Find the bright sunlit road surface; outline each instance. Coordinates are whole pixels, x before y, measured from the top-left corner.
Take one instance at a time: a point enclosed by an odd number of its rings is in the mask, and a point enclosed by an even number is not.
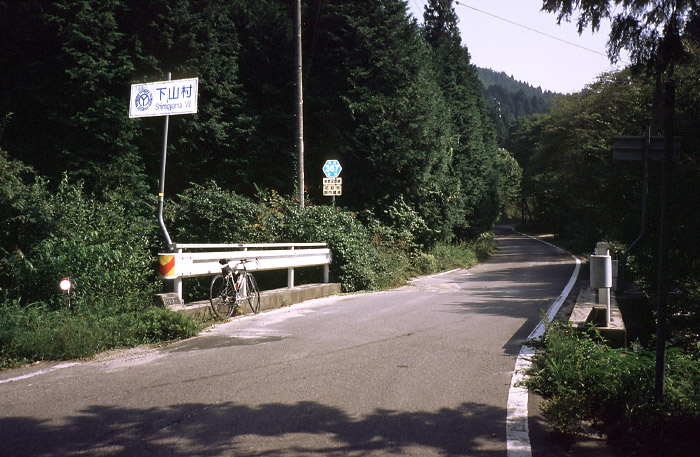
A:
[[[217,456],[374,456],[397,455],[506,456],[506,406],[513,368],[522,344],[570,279],[575,263],[570,255],[538,241],[515,234],[499,235],[500,250],[491,260],[468,271],[461,270],[419,279],[395,291],[331,297],[223,323],[192,339],[164,347],[118,351],[80,364],[46,364],[0,373],[0,456],[95,455],[161,456],[178,455]],[[539,455],[534,442],[532,455]]]

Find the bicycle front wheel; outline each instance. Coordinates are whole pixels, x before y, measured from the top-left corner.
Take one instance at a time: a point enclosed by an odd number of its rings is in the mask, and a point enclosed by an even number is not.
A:
[[[245,279],[244,277],[245,285],[245,295],[241,297],[243,301],[247,302],[251,309],[253,313],[257,314],[260,310],[260,295],[258,286],[256,281],[253,275],[249,273],[245,273]]]
[[[231,316],[235,308],[235,294],[232,285],[228,279],[220,274],[217,274],[212,280],[210,286],[210,301],[211,309],[218,318],[225,319]]]

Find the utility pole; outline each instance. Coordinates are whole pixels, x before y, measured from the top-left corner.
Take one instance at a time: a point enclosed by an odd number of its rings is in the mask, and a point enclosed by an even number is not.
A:
[[[297,0],[296,5],[295,36],[295,45],[297,68],[297,97],[298,101],[297,120],[297,162],[298,182],[299,204],[302,209],[304,206],[304,145],[303,132],[304,128],[303,121],[303,90],[302,67],[302,50],[301,27],[301,0]]]

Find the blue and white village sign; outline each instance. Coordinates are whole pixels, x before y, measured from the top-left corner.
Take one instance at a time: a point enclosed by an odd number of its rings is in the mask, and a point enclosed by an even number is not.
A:
[[[198,78],[191,78],[132,85],[129,112],[130,118],[198,113],[197,112]]]

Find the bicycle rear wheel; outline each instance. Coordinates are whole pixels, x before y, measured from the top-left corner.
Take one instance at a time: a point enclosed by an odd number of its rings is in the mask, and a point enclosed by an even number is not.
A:
[[[251,309],[253,313],[257,314],[260,310],[260,295],[258,286],[256,281],[253,275],[246,272],[244,278],[246,286],[244,290],[246,292],[245,296],[241,297],[243,301],[247,302]]]
[[[231,316],[235,308],[235,293],[229,279],[218,273],[212,280],[210,286],[210,302],[211,308],[215,315],[221,319],[225,319]]]

